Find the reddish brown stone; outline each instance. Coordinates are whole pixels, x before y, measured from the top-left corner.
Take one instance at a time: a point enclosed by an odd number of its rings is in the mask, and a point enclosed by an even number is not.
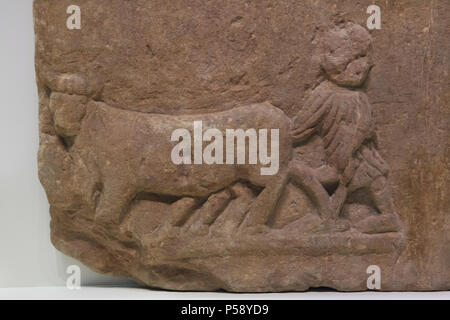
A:
[[[301,291],[313,287],[329,287],[344,291],[367,290],[367,268],[373,264],[381,268],[381,290],[448,290],[450,286],[450,151],[449,42],[450,2],[403,0],[381,4],[382,29],[367,31],[367,8],[373,1],[238,1],[78,0],[81,13],[81,30],[66,28],[68,1],[35,0],[36,62],[40,117],[39,175],[51,205],[53,245],[63,252],[78,259],[96,271],[129,277],[148,286],[180,290],[224,290],[240,292]],[[260,175],[264,164],[173,164],[171,134],[177,128],[187,128],[193,135],[193,121],[203,121],[203,129],[279,129],[279,169],[275,175]]]

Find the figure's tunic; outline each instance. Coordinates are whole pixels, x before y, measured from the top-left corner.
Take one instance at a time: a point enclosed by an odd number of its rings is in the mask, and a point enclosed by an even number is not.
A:
[[[375,132],[371,106],[365,94],[361,92],[340,87],[328,81],[326,81],[316,88],[306,102],[294,120],[292,134],[293,138],[295,142],[306,142],[312,135],[317,134],[323,139],[328,164],[336,168],[339,172],[343,172],[354,155],[363,144],[366,141],[374,140]]]

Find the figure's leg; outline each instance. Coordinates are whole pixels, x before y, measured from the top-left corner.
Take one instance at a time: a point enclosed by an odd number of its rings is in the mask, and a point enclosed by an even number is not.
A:
[[[270,216],[274,211],[288,180],[288,176],[287,172],[283,172],[274,177],[273,183],[267,185],[261,193],[260,193],[252,204],[240,227],[240,231],[247,233],[255,232],[255,233],[267,231],[267,227],[266,224]]]
[[[331,208],[333,215],[334,219],[338,218],[343,208],[348,195],[348,189],[346,185],[342,182],[340,182],[338,187],[335,192],[332,196],[330,200],[331,202]]]
[[[385,176],[378,176],[371,184],[369,190],[370,190],[370,194],[376,208],[381,214],[385,213],[390,214],[395,212],[394,208],[393,203],[390,184]]]
[[[399,231],[400,227],[400,223],[393,204],[392,193],[390,185],[387,178],[388,169],[386,164],[377,151],[374,146],[364,146],[359,154],[361,161],[353,179],[350,184],[349,189],[352,191],[364,187],[373,203],[374,208],[379,214],[370,216],[357,223],[355,226],[359,231],[366,233],[378,233]]]
[[[400,230],[400,222],[394,208],[392,198],[390,186],[385,176],[378,176],[371,184],[369,188],[370,195],[375,206],[379,214],[367,218],[358,223],[356,226],[361,232],[368,233],[376,233],[395,232]]]

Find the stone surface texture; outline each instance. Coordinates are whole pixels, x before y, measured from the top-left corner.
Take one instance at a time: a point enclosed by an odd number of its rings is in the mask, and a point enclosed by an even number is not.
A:
[[[51,238],[55,247],[97,271],[130,278],[147,286],[177,290],[225,290],[235,292],[301,291],[322,286],[344,291],[367,290],[368,267],[375,265],[381,269],[381,290],[450,290],[450,90],[449,75],[450,51],[450,2],[443,0],[352,1],[348,0],[264,0],[260,1],[176,0],[79,0],[81,29],[70,30],[65,26],[71,1],[35,0],[36,59],[40,127],[39,176],[51,206]],[[180,127],[193,132],[193,122],[201,120],[205,129],[279,129],[279,169],[275,175],[261,175],[262,164],[173,164],[170,155],[176,143],[171,141],[171,132]],[[382,29],[368,31],[366,8],[374,2],[381,7]]]

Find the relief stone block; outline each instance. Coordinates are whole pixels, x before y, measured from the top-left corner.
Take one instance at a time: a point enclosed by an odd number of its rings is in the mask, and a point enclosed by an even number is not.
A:
[[[225,290],[235,292],[303,291],[321,286],[344,291],[368,290],[450,290],[450,151],[449,42],[450,2],[398,0],[379,5],[382,13],[381,28],[369,29],[367,9],[373,1],[239,1],[80,0],[75,7],[70,1],[35,0],[36,60],[40,126],[39,177],[50,203],[52,241],[55,247],[99,272],[126,277],[151,287],[179,290]],[[371,287],[371,275],[378,276],[378,285]]]

